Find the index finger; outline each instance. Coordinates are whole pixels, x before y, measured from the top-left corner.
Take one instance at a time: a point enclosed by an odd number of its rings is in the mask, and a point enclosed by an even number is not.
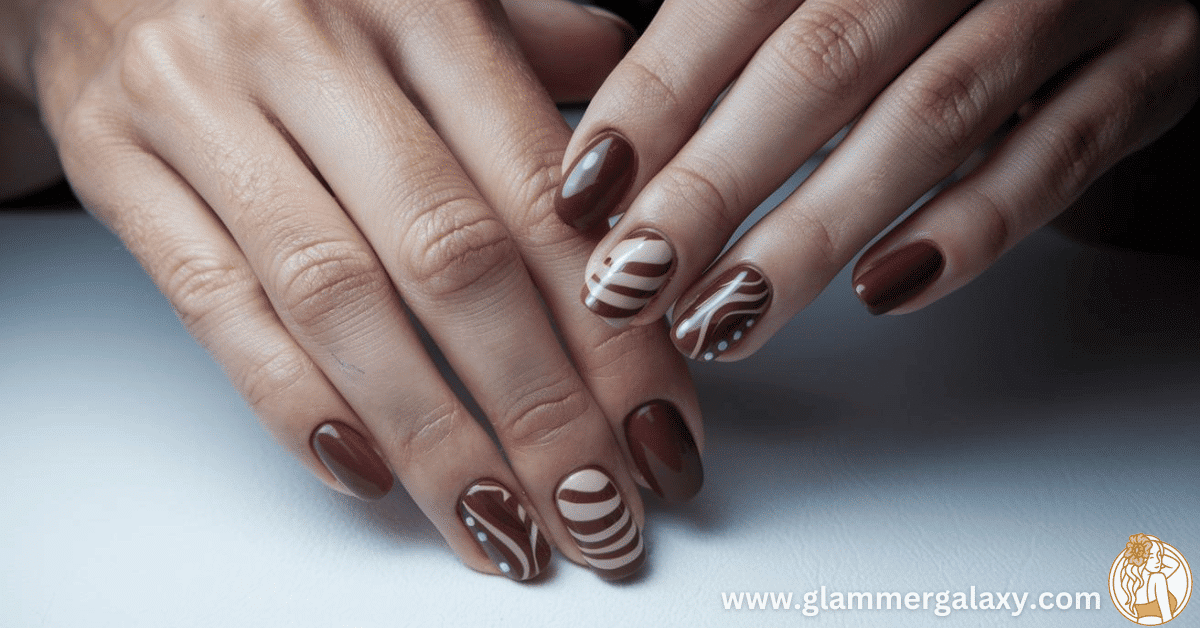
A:
[[[430,120],[484,196],[508,227],[545,302],[557,324],[579,372],[613,426],[613,430],[643,483],[664,497],[677,501],[692,497],[704,481],[700,455],[703,441],[699,405],[685,362],[673,348],[662,323],[634,329],[615,330],[601,322],[580,304],[577,279],[594,247],[594,236],[584,235],[560,222],[553,208],[561,177],[561,158],[572,132],[526,66],[510,36],[498,26],[494,37],[502,44],[488,50],[477,61],[488,72],[448,70],[436,77],[414,77],[413,88],[424,96],[430,111],[448,112]],[[438,44],[412,50],[410,54],[433,58],[447,53]]]

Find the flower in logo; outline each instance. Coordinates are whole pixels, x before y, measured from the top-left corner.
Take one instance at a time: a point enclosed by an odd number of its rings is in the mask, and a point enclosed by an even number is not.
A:
[[[1152,541],[1144,534],[1137,534],[1129,537],[1124,553],[1127,559],[1128,564],[1140,567],[1145,565],[1152,547]]]

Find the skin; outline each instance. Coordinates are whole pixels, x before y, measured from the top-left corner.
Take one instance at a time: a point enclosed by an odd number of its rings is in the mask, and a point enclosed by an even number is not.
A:
[[[1181,0],[984,0],[936,0],[725,2],[718,0],[667,0],[651,27],[602,86],[573,137],[562,164],[570,165],[598,132],[613,128],[630,140],[640,161],[633,187],[614,210],[625,214],[592,255],[596,263],[633,231],[650,227],[666,237],[678,255],[673,276],[633,324],[657,321],[674,303],[681,312],[719,275],[746,262],[761,270],[774,289],[772,305],[751,334],[717,359],[736,360],[752,354],[809,302],[861,251],[856,278],[905,245],[922,240],[933,242],[945,258],[943,270],[932,284],[890,313],[914,312],[971,281],[1020,240],[1062,212],[1111,166],[1169,130],[1196,102],[1200,71],[1200,21],[1193,6]],[[834,134],[853,121],[850,133],[804,184],[725,253],[720,250],[746,216]],[[889,231],[888,226],[915,201],[985,148],[990,149],[971,171]],[[720,103],[700,125],[712,102],[729,86]],[[1019,121],[1007,134],[996,135],[1010,118]]]
[[[612,476],[640,523],[644,514],[627,462],[620,421],[635,407],[652,399],[669,399],[680,408],[700,442],[700,413],[683,360],[671,350],[662,327],[616,332],[578,306],[575,280],[594,244],[556,221],[551,205],[569,132],[551,97],[574,101],[589,95],[624,52],[625,32],[617,21],[558,0],[331,0],[5,0],[0,7],[4,120],[42,141],[5,145],[5,159],[33,165],[0,186],[8,195],[28,191],[64,173],[86,208],[121,238],[171,302],[188,330],[214,356],[272,434],[325,484],[344,491],[309,447],[310,433],[325,420],[338,419],[366,437],[459,556],[474,569],[499,574],[454,513],[459,494],[476,479],[493,478],[513,489],[554,544],[570,559],[582,560],[552,501],[559,480],[580,466],[600,465]],[[489,419],[512,466],[439,374],[413,322],[423,326]]]

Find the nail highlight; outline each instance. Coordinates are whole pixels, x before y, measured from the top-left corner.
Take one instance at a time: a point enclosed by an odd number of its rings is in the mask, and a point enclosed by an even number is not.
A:
[[[748,265],[741,265],[728,270],[717,278],[676,321],[671,332],[671,338],[678,350],[689,358],[710,361],[735,346],[766,311],[770,304],[772,293],[769,283],[759,271]]]
[[[459,501],[458,514],[484,551],[505,576],[517,581],[523,581],[536,577],[548,563],[551,557],[550,546],[538,527],[512,492],[495,480],[485,479],[475,483],[465,491]]]
[[[315,454],[338,481],[356,496],[365,500],[373,500],[381,498],[389,492],[393,484],[393,476],[390,470],[362,435],[345,423],[334,420],[323,423],[314,430],[310,439],[310,444]]]
[[[699,491],[703,483],[703,468],[697,445],[681,414],[673,404],[663,400],[655,400],[640,406],[628,415],[625,421],[625,431],[632,459],[650,488],[667,500],[682,501],[689,499]]]
[[[606,220],[626,194],[634,179],[636,172],[636,158],[632,145],[623,137],[614,131],[608,130],[597,135],[570,167],[556,199],[556,212],[564,222],[579,230],[587,230]]]
[[[623,327],[644,309],[665,283],[674,264],[674,251],[664,237],[651,230],[641,229],[633,233],[626,239],[617,244],[600,265],[590,264],[586,274],[587,279],[582,295],[584,305],[614,327]]]
[[[633,575],[645,562],[645,552],[640,531],[633,519],[632,512],[625,504],[615,484],[605,472],[596,467],[587,467],[571,473],[560,484],[556,494],[556,503],[565,523],[589,565],[604,579],[618,579]]]
[[[902,305],[920,293],[939,277],[944,267],[944,258],[938,248],[929,241],[918,241],[901,248],[886,256],[854,281],[856,294],[873,315],[884,314]]]

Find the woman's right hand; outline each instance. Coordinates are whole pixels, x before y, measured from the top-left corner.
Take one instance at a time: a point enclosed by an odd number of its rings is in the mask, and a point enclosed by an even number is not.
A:
[[[26,27],[7,36],[6,79],[39,108],[69,180],[85,206],[122,238],[172,303],[188,330],[213,354],[271,432],[327,485],[369,500],[388,493],[395,475],[463,560],[476,569],[520,579],[535,577],[550,556],[545,536],[571,559],[589,564],[603,577],[623,577],[641,566],[643,512],[632,477],[638,476],[667,497],[687,498],[699,488],[699,411],[686,369],[660,326],[616,333],[579,306],[576,279],[595,243],[560,223],[552,210],[561,159],[570,133],[520,49],[560,97],[577,98],[594,89],[623,52],[627,33],[614,21],[565,2],[448,0],[30,0],[5,6],[4,22]],[[511,465],[439,374],[408,316],[423,325],[490,420]],[[570,354],[559,343],[543,304],[558,325]],[[563,62],[576,62],[578,72],[561,73]]]

